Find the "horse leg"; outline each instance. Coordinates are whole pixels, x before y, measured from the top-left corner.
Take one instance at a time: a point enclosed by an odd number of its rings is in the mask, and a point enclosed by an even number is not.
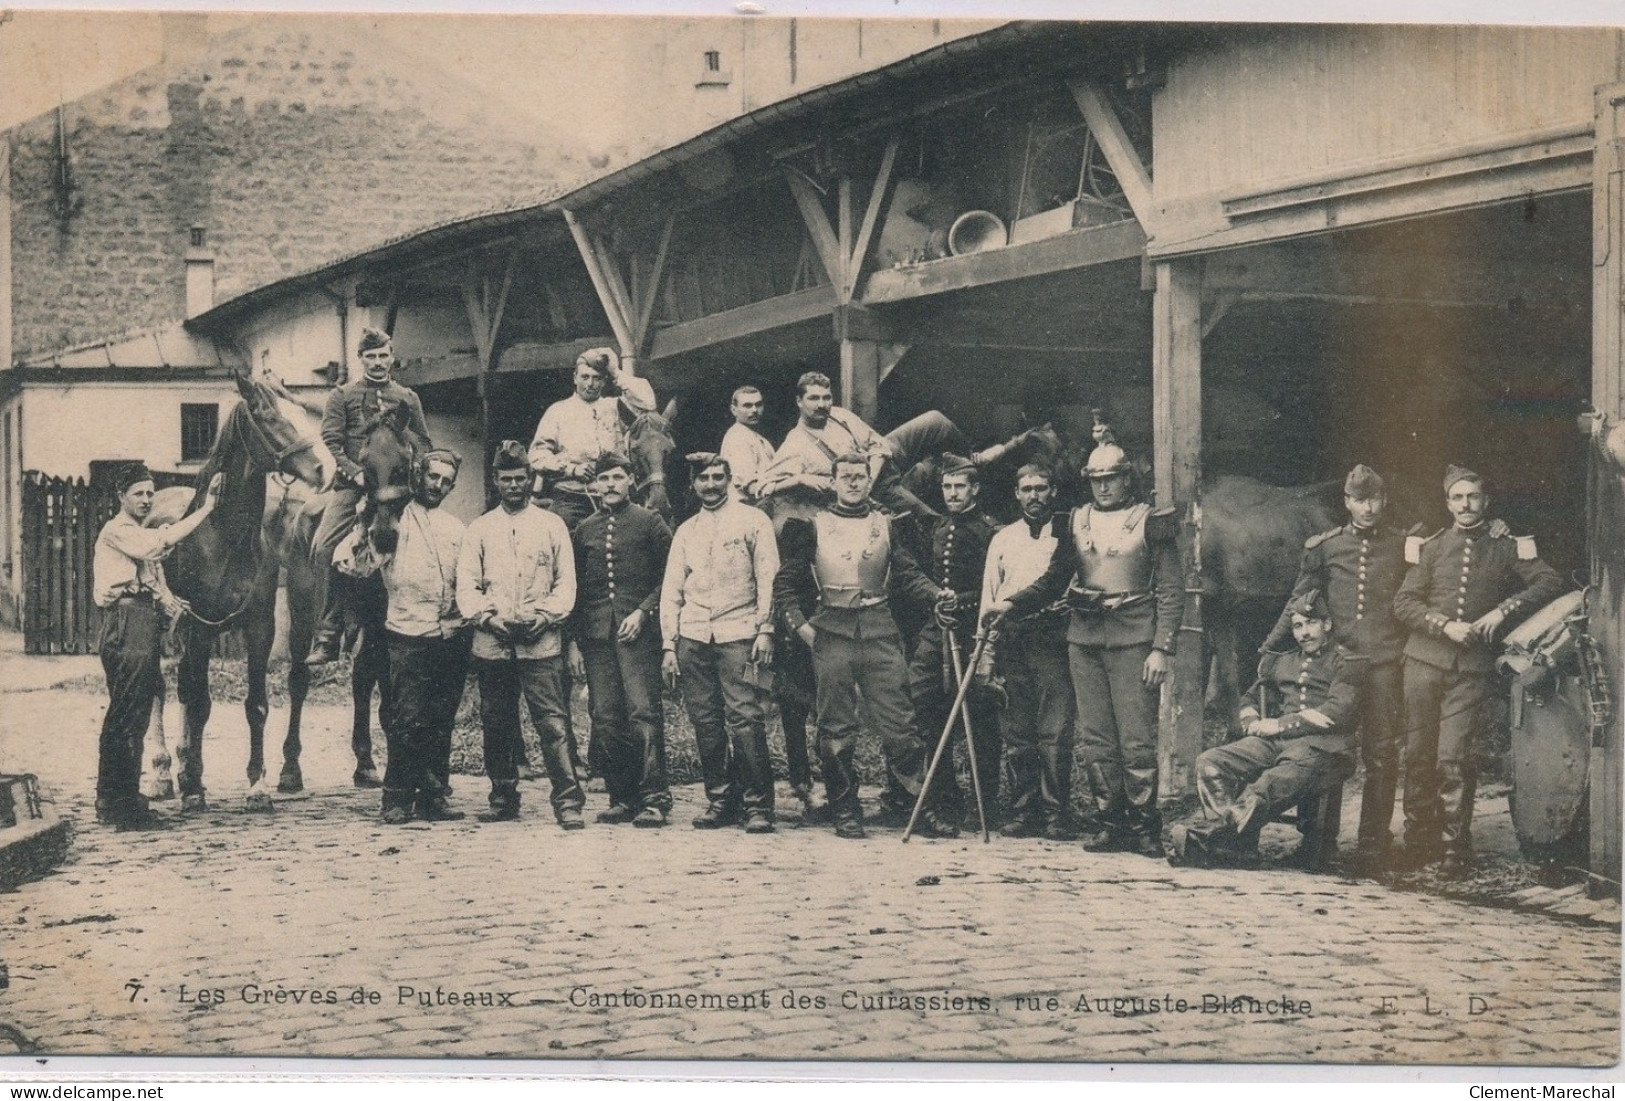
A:
[[[180,766],[180,789],[183,813],[208,809],[203,785],[203,737],[212,706],[209,694],[208,667],[212,637],[206,632],[188,624],[181,629],[182,648],[177,671],[177,693],[182,707],[183,721],[182,737],[177,749]]]
[[[162,801],[175,798],[175,786],[171,770],[172,759],[166,743],[164,713],[166,690],[161,681],[154,697],[148,731],[148,743],[151,749],[148,774],[142,794],[150,800]]]
[[[278,791],[286,795],[303,791],[302,771],[300,766],[302,713],[311,682],[311,669],[297,656],[308,652],[314,630],[316,610],[315,599],[316,582],[314,573],[303,563],[290,566],[287,572],[288,638],[287,648],[290,656],[288,679],[289,710],[287,731],[283,747],[283,762],[277,786]]]
[[[272,800],[264,785],[264,737],[269,708],[267,689],[267,671],[274,627],[274,610],[261,594],[257,594],[244,622],[244,628],[247,656],[247,689],[244,708],[250,735],[250,750],[247,772],[249,787],[245,800],[245,810],[251,812],[268,812],[272,810]]]

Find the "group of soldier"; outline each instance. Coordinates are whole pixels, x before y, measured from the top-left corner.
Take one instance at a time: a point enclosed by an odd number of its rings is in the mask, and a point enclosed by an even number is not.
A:
[[[574,394],[545,410],[530,447],[504,440],[490,462],[496,506],[466,526],[440,507],[460,476],[460,457],[432,446],[416,395],[394,380],[388,335],[368,330],[359,345],[363,376],[331,393],[322,434],[337,463],[337,488],[315,535],[313,554],[330,570],[329,597],[308,662],[334,659],[348,585],[376,573],[385,585],[390,712],[382,813],[386,823],[463,818],[448,802],[452,729],[471,661],[478,686],[491,823],[520,817],[521,697],[538,736],[557,823],[579,830],[585,801],[569,708],[571,680],[585,677],[594,744],[586,762],[601,775],[610,801],[598,822],[660,828],[671,815],[661,685],[679,692],[695,734],[707,805],[693,827],[775,830],[774,774],[766,733],[770,701],[782,716],[791,785],[807,820],[828,816],[838,837],[864,838],[855,753],[862,730],[877,735],[887,765],[882,807],[925,837],[954,837],[972,811],[951,758],[936,768],[927,759],[954,729],[964,733],[976,804],[1009,837],[1083,838],[1087,849],[1164,856],[1158,801],[1157,707],[1180,635],[1185,594],[1174,512],[1142,501],[1131,460],[1107,431],[1087,458],[1090,503],[1060,511],[1051,468],[1022,465],[1013,490],[1021,519],[1000,529],[981,509],[982,468],[1008,448],[940,456],[940,513],[900,482],[897,443],[834,404],[830,379],[808,371],[796,383],[797,423],[777,449],[760,434],[764,394],[741,386],[719,450],[686,456],[699,511],[676,528],[632,499],[636,469],[624,452],[622,417],[654,409],[654,392],[605,349],[583,354],[573,369]],[[1442,859],[1454,870],[1470,861],[1474,745],[1493,683],[1492,640],[1560,593],[1561,582],[1526,540],[1486,523],[1487,495],[1477,474],[1452,466],[1443,485],[1454,525],[1424,540],[1386,525],[1384,480],[1362,465],[1344,484],[1349,523],[1307,541],[1300,575],[1239,716],[1243,738],[1201,754],[1195,770],[1207,821],[1175,828],[1166,855],[1177,863],[1246,861],[1274,815],[1352,774],[1356,731],[1366,771],[1357,857],[1371,869]],[[141,527],[151,479],[137,468],[120,477],[122,511],[97,541],[97,603],[109,609],[101,651],[113,699],[103,731],[97,813],[116,826],[142,825],[136,712],[151,701],[160,611],[175,612],[159,563],[201,513],[161,530]],[[386,548],[355,520],[367,492],[359,448],[382,403],[407,405],[418,475]],[[1396,858],[1388,836],[1403,746],[1405,851]],[[925,417],[910,430],[929,445],[963,440],[944,419]],[[1086,794],[1082,818],[1071,812],[1074,759]],[[814,790],[808,727],[813,727],[824,792]]]

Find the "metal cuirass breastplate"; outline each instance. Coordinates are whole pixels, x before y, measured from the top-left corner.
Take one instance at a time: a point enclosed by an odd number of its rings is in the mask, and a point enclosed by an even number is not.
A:
[[[877,511],[863,517],[844,517],[821,511],[814,518],[816,541],[814,569],[824,605],[831,607],[862,607],[882,603],[886,597],[890,552],[890,531],[888,519]]]
[[[1079,563],[1078,580],[1083,588],[1107,594],[1140,593],[1149,589],[1152,577],[1152,559],[1145,537],[1145,520],[1151,511],[1149,505],[1137,504],[1111,512],[1099,512],[1091,506],[1080,507],[1074,515],[1071,534],[1075,544]]]

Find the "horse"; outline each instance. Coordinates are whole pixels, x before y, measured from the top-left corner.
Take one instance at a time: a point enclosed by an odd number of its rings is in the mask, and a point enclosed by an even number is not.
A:
[[[274,633],[274,610],[281,557],[268,545],[267,528],[276,510],[267,511],[267,474],[282,473],[313,487],[323,484],[323,470],[312,443],[282,413],[274,390],[241,374],[235,380],[241,399],[228,416],[189,496],[183,487],[158,493],[148,524],[171,522],[198,508],[215,473],[224,475],[220,498],[212,514],[191,537],[177,545],[164,566],[170,588],[187,606],[175,629],[180,641],[178,692],[183,711],[183,733],[178,749],[183,812],[206,810],[203,776],[203,736],[212,709],[207,671],[213,642],[222,631],[241,627],[246,640],[248,688],[244,708],[250,732],[248,809],[270,809],[270,799],[261,786],[264,774],[264,729],[269,710],[265,680]],[[297,760],[300,749],[296,718],[284,743],[284,760]],[[168,763],[160,726],[154,762]],[[296,665],[290,676],[290,696],[300,669]],[[157,781],[168,779],[166,766]]]
[[[677,399],[673,397],[661,411],[648,410],[622,419],[625,426],[625,449],[634,466],[634,500],[659,513],[670,524],[675,518],[672,500],[667,485],[668,459],[677,449],[672,425],[678,413]]]

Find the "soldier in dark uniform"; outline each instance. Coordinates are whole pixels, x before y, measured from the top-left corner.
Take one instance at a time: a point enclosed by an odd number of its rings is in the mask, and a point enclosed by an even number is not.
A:
[[[1457,876],[1471,867],[1471,822],[1476,781],[1475,744],[1494,681],[1494,639],[1563,593],[1563,583],[1556,571],[1539,559],[1534,539],[1496,536],[1484,519],[1489,501],[1479,474],[1451,465],[1444,479],[1446,503],[1455,523],[1430,537],[1407,540],[1406,557],[1412,564],[1394,600],[1395,613],[1411,633],[1404,650],[1403,672],[1406,721],[1404,816],[1407,866],[1420,866],[1443,856],[1442,873]]]
[[[918,797],[923,782],[925,751],[906,690],[907,667],[891,600],[928,583],[905,545],[900,523],[876,509],[869,499],[871,477],[867,458],[858,452],[838,456],[833,471],[837,503],[807,519],[788,519],[780,536],[781,567],[774,585],[774,598],[792,629],[811,651],[816,672],[818,744],[828,801],[839,838],[864,838],[854,755],[859,728],[857,697],[861,691],[867,713],[878,728],[884,754],[909,796]],[[923,836],[957,836],[957,828],[940,818],[932,808],[922,812],[918,830]],[[809,574],[819,589],[818,607],[809,619],[801,611],[796,595]]]
[[[1131,851],[1158,858],[1162,855],[1158,806],[1157,715],[1160,688],[1165,681],[1183,615],[1184,594],[1174,511],[1136,502],[1130,462],[1122,448],[1108,438],[1096,445],[1083,472],[1090,480],[1093,503],[1073,510],[1047,570],[1037,582],[988,608],[993,615],[1031,616],[1064,595],[1072,610],[1067,633],[1070,668],[1076,704],[1079,754],[1095,805],[1097,832],[1084,843],[1089,851]]]
[[[1259,676],[1239,712],[1243,738],[1201,753],[1196,761],[1197,791],[1210,821],[1173,828],[1168,857],[1171,863],[1200,865],[1254,860],[1261,829],[1277,814],[1332,784],[1341,784],[1352,772],[1352,732],[1358,718],[1363,659],[1333,642],[1331,617],[1319,592],[1311,589],[1289,600],[1286,611],[1295,646],[1287,652],[1267,651],[1259,667]]]
[[[947,454],[943,456],[941,487],[946,514],[932,521],[929,528],[929,560],[914,600],[931,613],[917,640],[909,671],[909,689],[926,747],[932,751],[940,737],[958,686],[948,650],[950,636],[958,646],[961,675],[973,651],[982,578],[988,546],[997,528],[978,507],[981,474],[969,459]],[[992,817],[998,801],[1001,748],[996,701],[986,692],[972,689],[966,702],[975,739],[977,768],[987,813]],[[938,806],[947,820],[961,823],[968,808],[950,757],[937,770]]]
[[[357,348],[363,371],[361,378],[334,389],[328,397],[321,427],[321,438],[333,455],[337,466],[334,487],[312,541],[311,557],[326,579],[323,607],[306,664],[321,664],[337,660],[343,613],[349,601],[348,580],[332,568],[333,551],[355,525],[356,507],[366,494],[363,469],[359,463],[362,447],[383,403],[405,405],[409,411],[406,429],[419,456],[433,449],[419,399],[415,392],[391,378],[395,361],[390,335],[370,327],[363,330]]]
[[[571,623],[572,647],[579,649],[587,681],[594,742],[603,746],[603,773],[611,804],[596,821],[613,824],[631,822],[645,828],[665,825],[672,801],[667,781],[661,682],[661,644],[658,617],[663,572],[672,536],[660,514],[630,501],[633,468],[628,457],[612,452],[596,458],[594,486],[602,506],[579,523],[571,533],[580,597]]]
[[[1312,590],[1324,593],[1337,642],[1365,659],[1361,666],[1366,678],[1361,690],[1360,752],[1365,774],[1356,862],[1367,871],[1381,866],[1387,857],[1403,735],[1403,698],[1400,660],[1405,631],[1393,613],[1393,598],[1405,576],[1404,533],[1382,521],[1387,502],[1383,478],[1369,466],[1357,465],[1345,479],[1344,502],[1351,522],[1307,539],[1294,592],[1261,651],[1270,652],[1291,635],[1292,611],[1299,599]]]

